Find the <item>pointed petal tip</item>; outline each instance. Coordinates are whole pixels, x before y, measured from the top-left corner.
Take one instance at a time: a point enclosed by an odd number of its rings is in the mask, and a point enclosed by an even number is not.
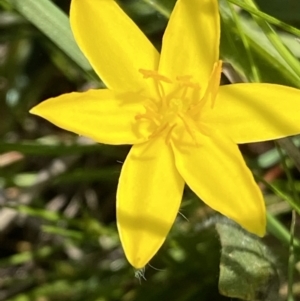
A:
[[[35,106],[29,110],[29,113],[35,115],[39,115],[38,112],[37,106]]]
[[[172,149],[166,144],[164,138],[162,137],[141,144],[137,144],[132,147],[123,165],[119,182],[117,193],[117,225],[120,238],[126,257],[132,266],[138,269],[144,267],[153,257],[161,247],[173,224],[179,209],[183,193],[184,183],[175,166]]]
[[[193,75],[193,80],[197,80],[205,91],[206,86],[214,64],[218,60],[219,56],[220,30],[220,21],[218,5],[218,1],[214,0],[181,0],[176,3],[163,37],[163,43],[159,68],[159,72],[166,75],[175,77],[179,75]],[[201,66],[201,68],[194,67]]]
[[[253,234],[254,234],[259,237],[264,237],[266,233],[266,215],[262,213],[261,218],[263,218],[259,221],[256,219],[250,220],[252,221],[247,221],[247,224],[243,223],[244,222],[238,221],[238,222],[244,229]]]
[[[261,238],[265,236],[266,232],[266,228],[265,226],[261,226],[261,227],[258,228],[258,227],[255,229],[245,229],[252,233],[258,236],[258,237],[262,237]]]
[[[261,238],[265,236],[266,232],[265,230],[261,231],[263,232],[257,233],[257,237],[258,236]]]
[[[143,243],[143,244],[136,242],[134,245],[123,242],[122,235],[122,233],[119,227],[119,231],[123,248],[125,256],[127,260],[132,267],[137,270],[143,269],[150,261],[155,255],[161,246],[161,243],[156,244],[154,248],[149,249],[147,244]],[[163,240],[165,240],[165,236]]]
[[[47,102],[49,101],[44,101],[36,105],[32,108],[29,111],[29,113],[34,115],[42,117],[46,119],[47,119],[47,118],[43,116],[48,116],[45,114],[47,109],[48,109],[48,104]]]
[[[138,258],[132,259],[127,258],[128,262],[133,266],[135,270],[139,270],[143,269],[147,265],[150,260],[151,259],[146,259],[145,261],[144,257],[142,260],[142,258]]]
[[[73,34],[78,45],[93,67],[96,72],[100,77],[108,88],[116,89],[133,90],[138,86],[145,83],[137,70],[141,67],[151,70],[156,70],[159,62],[159,53],[145,35],[131,19],[127,15],[115,1],[111,0],[93,1],[95,0],[73,0],[71,3],[70,18],[70,22]],[[101,55],[99,55],[99,49],[101,49]]]

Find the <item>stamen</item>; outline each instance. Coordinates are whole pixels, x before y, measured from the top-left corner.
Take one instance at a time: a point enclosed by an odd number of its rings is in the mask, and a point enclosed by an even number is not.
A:
[[[176,126],[176,124],[173,124],[168,131],[166,135],[166,139],[165,140],[167,145],[171,144],[170,143],[170,142],[172,131]]]
[[[164,86],[167,84],[171,84],[172,80],[165,76],[160,74],[156,71],[151,70],[139,69],[139,71],[145,79],[153,79],[153,84],[151,87],[155,94],[151,93],[144,105],[146,111],[135,116],[136,121],[137,120],[145,119],[151,121],[152,131],[148,138],[153,138],[162,134],[166,142],[168,145],[173,138],[172,134],[175,127],[180,125],[183,129],[192,139],[196,146],[200,146],[197,140],[197,133],[201,132],[204,135],[209,135],[205,128],[203,129],[198,127],[194,122],[195,116],[199,114],[206,101],[211,99],[213,103],[218,87],[218,80],[220,79],[221,65],[221,61],[215,65],[209,81],[207,90],[201,102],[200,85],[196,82],[192,82],[192,76],[177,76],[176,81],[172,86],[168,87]]]
[[[180,87],[183,89],[181,98],[184,99],[186,98],[186,96],[188,89],[189,88],[193,89],[193,94],[201,89],[198,83],[195,83],[191,81],[192,76],[188,75],[186,76],[177,76],[176,79],[179,83]]]
[[[157,92],[157,93],[159,96],[162,102],[165,98],[165,93],[162,83],[159,81],[155,81],[155,85]]]
[[[185,86],[181,89],[183,90],[182,93],[181,98],[184,99],[186,98],[187,90],[188,92],[188,88],[189,87]]]
[[[214,67],[211,75],[209,80],[209,84],[208,88],[210,93],[211,107],[212,108],[214,107],[218,90],[220,83],[222,67],[222,61],[220,60],[214,64]]]
[[[186,76],[177,76],[176,79],[180,84],[180,85],[188,87],[194,89],[200,89],[200,87],[198,83],[195,83],[191,81],[192,76],[188,75]]]
[[[172,92],[167,95],[165,99],[167,106],[170,106],[171,104],[171,100],[175,98],[177,98],[175,97],[179,94],[178,93],[182,88],[181,86],[177,86]]]
[[[201,121],[201,125],[198,130],[205,136],[209,137],[211,135],[210,131],[210,127],[206,125],[202,122]]]
[[[156,111],[152,109],[148,106],[144,105],[146,112],[142,114],[138,114],[135,116],[135,120],[146,119],[151,121],[154,122],[155,125],[159,126],[160,124],[159,118],[160,116]]]
[[[191,110],[190,115],[194,117],[198,115],[200,113],[206,102],[204,99],[200,99],[202,100],[197,103],[195,104],[197,105],[192,106],[190,112]]]
[[[178,116],[182,121],[187,131],[190,135],[194,141],[197,147],[198,145],[199,147],[199,144],[196,137],[195,136],[194,132],[191,130],[195,127],[194,126],[188,119],[183,116],[181,115],[183,114],[178,114]]]
[[[222,61],[220,60],[214,64],[213,70],[210,76],[209,82],[204,95],[201,100],[196,105],[192,107],[192,111],[191,115],[195,116],[200,113],[205,105],[208,101],[211,101],[211,108],[213,108],[215,104],[216,98],[217,95],[220,82],[222,67]]]
[[[200,100],[200,95],[201,89],[200,85],[197,84],[197,88],[196,86],[193,90],[192,96],[192,100],[193,104],[198,103],[199,103],[201,99]]]
[[[162,82],[169,84],[173,82],[168,78],[165,76],[158,73],[157,71],[153,70],[139,69],[139,72],[142,73],[144,78],[146,79],[150,78],[154,80],[154,84],[156,91],[157,94],[159,98],[162,103],[165,101],[165,97],[166,97],[163,85],[162,86]]]
[[[165,76],[158,73],[157,71],[153,70],[139,69],[139,72],[143,74],[144,78],[149,79],[147,78],[152,78],[158,81],[162,81],[168,83],[172,83],[172,81],[168,78]]]
[[[168,127],[168,123],[166,123],[162,126],[157,128],[149,137],[150,138],[156,137],[156,136],[160,134]]]

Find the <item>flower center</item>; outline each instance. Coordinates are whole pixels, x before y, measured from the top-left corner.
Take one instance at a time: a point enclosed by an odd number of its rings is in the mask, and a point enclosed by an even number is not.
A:
[[[155,129],[150,138],[162,134],[168,143],[173,136],[174,128],[181,124],[186,131],[187,131],[196,145],[198,145],[195,133],[199,131],[206,135],[204,128],[199,126],[199,122],[201,111],[207,101],[211,101],[211,106],[213,107],[219,83],[221,70],[221,63],[219,62],[214,68],[205,93],[201,97],[201,92],[200,85],[192,80],[192,76],[178,76],[175,81],[173,81],[167,77],[160,74],[156,71],[140,69],[140,71],[145,79],[151,79],[154,89],[154,92],[152,96],[147,98],[147,100],[144,105],[146,112],[136,116],[136,120],[147,119],[154,123]]]
[[[199,102],[200,88],[198,84],[191,82],[191,76],[177,77],[175,82],[155,71],[140,69],[140,71],[146,79],[152,79],[155,89],[155,97],[149,98],[149,102],[145,104],[146,113],[136,116],[136,119],[147,118],[152,120],[156,125],[156,129],[151,136],[155,136],[164,133],[166,136],[166,140],[168,143],[172,135],[172,131],[178,124],[183,122],[188,132],[191,133],[194,126],[192,120],[189,115],[189,111],[191,111],[194,104]]]

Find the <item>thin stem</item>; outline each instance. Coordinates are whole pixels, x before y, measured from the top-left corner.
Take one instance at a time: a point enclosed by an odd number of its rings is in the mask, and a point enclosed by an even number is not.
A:
[[[300,65],[299,61],[295,58],[282,42],[275,31],[274,30],[266,21],[258,17],[253,17],[256,22],[260,27],[268,39],[272,44],[277,51],[279,53],[289,66],[295,73],[299,78],[300,76]],[[256,5],[253,0],[245,0],[246,3],[250,6],[257,9]]]
[[[243,44],[246,51],[246,55],[247,55],[250,66],[251,73],[253,81],[258,82],[260,82],[260,78],[259,73],[256,67],[252,54],[248,40],[241,26],[240,21],[235,9],[234,8],[230,2],[227,3],[230,9],[231,13],[233,17],[238,31]]]
[[[169,19],[171,14],[171,11],[167,8],[161,4],[160,4],[158,0],[157,2],[154,0],[142,0],[150,6],[154,7],[153,8],[167,19]]]
[[[295,166],[298,170],[300,173],[300,152],[298,148],[295,144],[292,138],[286,137],[287,138],[283,138],[279,139],[276,141],[280,146],[294,162]]]
[[[287,245],[289,245],[291,240],[291,236],[288,230],[271,214],[267,212],[267,226],[268,232],[272,233],[276,238],[282,242]],[[300,250],[300,242],[297,238],[293,238],[293,243],[294,249]]]
[[[295,210],[292,210],[292,217],[290,229],[290,243],[289,250],[288,269],[288,301],[294,301],[293,292],[294,272],[295,261],[294,248],[294,238],[296,219],[296,214]]]
[[[262,183],[276,195],[288,202],[291,207],[296,210],[297,213],[300,214],[300,207],[298,203],[291,197],[285,193],[277,187],[275,185],[271,184],[266,181],[261,177],[257,175],[255,175],[255,177],[258,181]]]
[[[290,229],[290,240],[289,249],[288,270],[288,301],[294,301],[293,293],[294,271],[295,256],[294,253],[294,236],[295,230],[296,214],[295,210],[292,210],[292,217]],[[297,192],[293,178],[290,172],[290,170],[287,164],[286,159],[281,148],[277,142],[276,145],[281,158],[282,164],[282,165],[287,176],[289,187],[292,193],[294,199],[299,205],[299,196]]]
[[[229,2],[236,5],[245,10],[251,14],[261,18],[270,23],[279,27],[289,33],[296,35],[300,37],[300,30],[294,27],[263,12],[254,7],[250,6],[239,0],[226,0]]]
[[[287,164],[286,159],[285,157],[282,149],[278,143],[279,142],[275,142],[275,144],[279,153],[281,159],[282,165],[287,177],[290,190],[292,194],[293,198],[297,204],[297,206],[300,206],[300,201],[299,196],[296,189],[294,181],[289,168]]]

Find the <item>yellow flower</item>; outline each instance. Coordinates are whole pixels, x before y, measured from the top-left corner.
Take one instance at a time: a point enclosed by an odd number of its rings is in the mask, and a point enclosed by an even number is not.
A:
[[[72,93],[49,99],[33,108],[30,113],[38,115],[65,129],[91,138],[100,143],[133,145],[122,167],[117,194],[117,223],[122,244],[128,260],[135,268],[141,268],[151,259],[163,243],[177,215],[182,197],[185,182],[209,206],[237,222],[247,230],[260,236],[264,235],[266,222],[263,197],[240,153],[237,144],[273,139],[300,133],[300,91],[289,87],[267,84],[235,84],[219,87],[221,64],[218,60],[219,54],[220,27],[217,0],[178,0],[170,18],[163,40],[161,55],[138,28],[113,0],[72,0],[70,16],[72,29],[77,42],[97,73],[109,88],[77,93]]]

